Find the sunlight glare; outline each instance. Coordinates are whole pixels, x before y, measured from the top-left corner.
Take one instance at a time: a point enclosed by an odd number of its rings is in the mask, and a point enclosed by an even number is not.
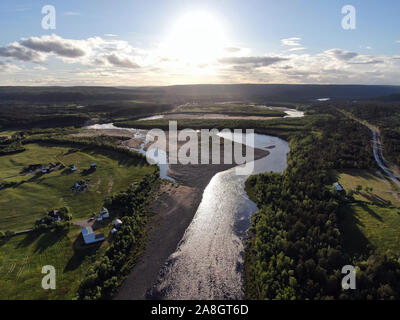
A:
[[[194,12],[183,15],[175,22],[171,31],[162,45],[161,50],[163,55],[173,59],[178,59],[181,63],[198,64],[207,63],[215,60],[222,55],[226,41],[222,24],[219,19],[206,12]]]

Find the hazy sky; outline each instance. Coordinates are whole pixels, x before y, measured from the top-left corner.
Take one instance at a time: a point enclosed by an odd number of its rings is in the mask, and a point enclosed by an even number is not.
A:
[[[198,83],[321,83],[400,84],[400,0],[378,0],[215,0],[211,1],[167,0],[68,0],[16,0],[0,2],[0,85],[160,85]],[[55,7],[55,29],[44,29],[42,25],[43,14],[42,9],[46,4]],[[355,29],[344,29],[342,25],[343,14],[342,9],[346,4],[355,7]],[[53,19],[46,19],[47,26]],[[354,21],[346,20],[348,26]]]

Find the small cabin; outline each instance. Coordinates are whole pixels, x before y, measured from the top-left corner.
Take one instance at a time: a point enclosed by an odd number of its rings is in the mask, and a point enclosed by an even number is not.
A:
[[[96,169],[97,167],[97,163],[93,163],[91,164],[90,165],[91,170],[92,169]]]
[[[116,229],[117,227],[117,229],[121,227],[123,223],[122,222],[120,219],[116,219],[115,221],[114,219],[114,225]]]
[[[102,216],[104,218],[109,218],[110,216],[109,212],[107,208],[103,207],[100,211],[100,216]]]
[[[113,235],[117,233],[119,231],[115,228],[114,227],[111,231],[112,236]]]
[[[85,244],[89,244],[104,241],[105,239],[104,235],[103,233],[97,234],[95,234],[92,228],[93,227],[86,227],[81,229],[82,234]]]
[[[333,188],[334,186],[335,191],[339,192],[344,191],[344,189],[342,185],[340,183],[336,182],[333,184]]]
[[[73,164],[70,168],[71,173],[72,172],[76,172],[78,170]]]

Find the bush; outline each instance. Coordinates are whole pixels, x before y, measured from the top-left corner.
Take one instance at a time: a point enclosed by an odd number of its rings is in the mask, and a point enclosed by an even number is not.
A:
[[[5,233],[5,237],[9,238],[15,235],[15,232],[13,231],[6,231]]]

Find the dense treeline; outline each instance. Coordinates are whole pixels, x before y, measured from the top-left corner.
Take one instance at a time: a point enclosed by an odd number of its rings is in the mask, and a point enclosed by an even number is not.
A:
[[[298,118],[278,118],[280,119],[260,120],[224,119],[192,119],[178,120],[177,123],[178,130],[189,128],[194,129],[216,129],[220,130],[227,129],[240,129],[245,130],[250,128],[254,129],[256,133],[264,134],[275,135],[284,139],[289,137],[292,133],[300,131],[309,130],[305,127],[308,122],[305,118],[300,119]],[[161,119],[156,120],[140,121],[127,121],[117,122],[116,126],[126,128],[151,129],[156,128],[164,130],[169,130],[169,120]]]
[[[132,267],[135,260],[142,247],[145,233],[146,217],[146,210],[150,195],[159,178],[159,173],[157,170],[154,174],[148,175],[137,185],[129,187],[127,190],[107,199],[104,204],[113,216],[121,217],[123,224],[117,233],[111,245],[107,250],[102,258],[90,267],[84,279],[78,288],[77,297],[79,299],[89,300],[108,299],[112,297]]]
[[[53,128],[74,126],[75,127],[81,127],[87,124],[91,120],[102,122],[106,121],[111,122],[115,120],[121,120],[136,119],[150,115],[171,111],[174,107],[170,104],[155,102],[123,100],[114,100],[106,99],[107,103],[104,103],[105,100],[81,100],[76,97],[74,101],[80,101],[81,106],[74,103],[68,103],[61,99],[57,100],[52,103],[52,100],[43,100],[43,103],[36,102],[27,102],[19,100],[4,103],[0,103],[0,128],[17,128],[21,129],[40,128]]]
[[[7,155],[21,152],[25,151],[25,149],[21,142],[22,141],[10,141],[12,142],[5,144],[1,144],[0,142],[0,156],[3,155]]]
[[[385,157],[400,166],[400,102],[385,103],[376,101],[371,101],[369,102],[354,102],[345,104],[340,107],[350,112],[357,117],[366,121],[379,128],[380,133],[384,147]]]
[[[67,127],[71,126],[80,127],[90,120],[89,115],[78,111],[76,108],[70,108],[66,107],[64,108],[52,106],[47,106],[30,104],[12,103],[8,103],[0,105],[0,128],[11,128],[28,129],[37,127],[38,128],[46,128]]]
[[[343,198],[331,189],[331,182],[327,170],[331,168],[368,168],[374,166],[370,141],[370,131],[365,130],[354,121],[347,119],[336,110],[328,106],[310,107],[310,125],[314,134],[294,134],[290,142],[291,148],[287,170],[282,174],[264,174],[250,177],[246,184],[249,193],[260,209],[253,218],[246,256],[246,290],[247,298],[254,299],[356,299],[360,298],[381,299],[400,298],[400,262],[397,257],[375,256],[372,251],[370,257],[349,256],[344,250],[336,212]],[[342,276],[341,272],[343,265],[357,265],[357,290],[344,291],[341,286]]]

